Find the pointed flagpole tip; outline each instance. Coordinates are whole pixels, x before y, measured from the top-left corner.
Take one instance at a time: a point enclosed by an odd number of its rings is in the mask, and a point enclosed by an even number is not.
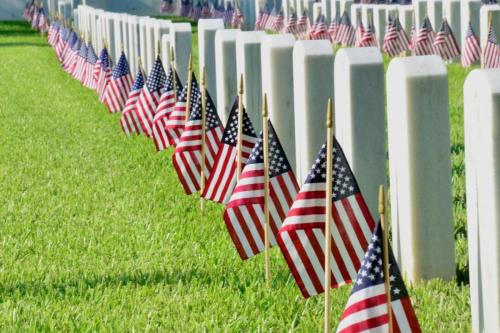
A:
[[[206,69],[207,68],[203,67],[202,75],[201,79],[201,83],[203,87],[206,87]]]
[[[158,41],[157,44],[157,55],[160,56],[161,52],[161,41]]]
[[[262,106],[262,116],[265,118],[269,117],[268,116],[268,107],[267,94],[265,93],[263,97]]]
[[[188,68],[188,72],[191,72],[192,70],[192,54],[189,55]]]
[[[328,128],[332,128],[333,126],[333,103],[331,98],[328,99],[327,110],[327,114],[326,127]]]
[[[120,44],[121,53],[122,52],[124,52],[124,45],[122,41]]]
[[[380,185],[379,187],[378,206],[378,211],[380,215],[385,214],[385,190],[384,185]]]
[[[174,62],[175,60],[175,54],[174,49],[172,46],[170,49],[170,58],[171,62]]]
[[[240,76],[239,92],[240,95],[243,95],[244,91],[244,78],[242,73]]]

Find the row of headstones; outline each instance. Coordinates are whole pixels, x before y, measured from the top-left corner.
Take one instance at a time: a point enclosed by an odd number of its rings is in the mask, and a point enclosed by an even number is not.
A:
[[[488,20],[490,13],[497,35],[500,35],[500,5],[482,5],[482,0],[414,0],[412,5],[383,5],[355,4],[353,0],[323,0],[319,2],[312,0],[282,0],[282,4],[285,23],[291,14],[292,10],[296,10],[300,14],[306,8],[312,23],[320,15],[324,15],[328,24],[334,17],[339,17],[345,11],[350,15],[351,23],[356,27],[360,18],[366,27],[371,16],[375,30],[377,39],[383,42],[385,33],[388,16],[398,16],[404,29],[409,33],[414,23],[417,30],[422,26],[424,18],[428,16],[435,30],[440,28],[443,17],[446,17],[458,43],[462,45],[470,21],[475,32],[480,34],[481,45],[485,45],[489,31]],[[245,14],[253,15],[265,5],[265,0],[248,1],[247,6]],[[248,17],[248,21],[255,23],[255,16],[252,22],[252,17]]]
[[[326,134],[324,125],[326,103],[330,96],[335,95],[335,121],[336,137],[343,146],[372,213],[376,216],[377,186],[386,182],[386,129],[383,58],[377,48],[359,48],[341,49],[335,57],[328,41],[296,41],[292,35],[267,35],[262,32],[225,29],[221,19],[199,21],[199,68],[207,70],[207,87],[216,104],[221,120],[226,121],[237,91],[237,78],[243,73],[245,90],[244,101],[249,116],[258,131],[261,127],[261,95],[267,93],[271,119],[299,181],[303,183]],[[448,78],[446,68],[439,56],[397,58],[390,64],[387,76],[387,119],[394,251],[403,271],[410,281],[434,278],[451,279],[455,274],[455,266],[451,188],[451,174]],[[466,108],[476,108],[469,115],[475,122],[469,136],[477,136],[477,146],[468,149],[467,164],[472,166],[467,176],[469,233],[469,247],[471,258],[471,291],[475,324],[484,325],[490,313],[499,313],[500,304],[489,295],[498,295],[500,276],[497,239],[496,221],[491,215],[496,207],[486,210],[482,207],[495,204],[494,165],[482,162],[494,160],[492,154],[480,154],[479,144],[485,131],[479,129],[478,114],[499,109],[498,95],[495,104],[487,99],[466,104]],[[167,31],[155,20],[127,15],[102,12],[82,5],[75,13],[79,29],[88,30],[96,42],[103,37],[113,45],[116,59],[122,42],[132,65],[137,63],[129,46],[137,46],[137,53],[146,58],[155,54],[155,41],[162,39],[173,40],[176,33],[175,24],[164,20]],[[178,69],[185,72],[181,79],[186,80],[187,59],[192,46],[181,47],[174,42]],[[479,98],[489,91],[484,84],[472,84],[465,97]],[[500,80],[499,71],[490,71],[496,85]],[[488,170],[492,178],[483,181]],[[481,236],[489,241],[477,242]],[[483,126],[493,124],[485,120]],[[189,44],[192,32],[189,27]]]

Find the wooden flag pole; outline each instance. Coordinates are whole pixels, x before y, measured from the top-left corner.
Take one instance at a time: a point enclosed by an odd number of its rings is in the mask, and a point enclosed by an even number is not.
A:
[[[265,224],[264,236],[265,250],[265,274],[266,288],[270,288],[270,239],[269,196],[269,140],[268,113],[267,94],[264,94],[263,100],[262,111],[263,122],[262,126],[263,130],[263,144],[264,176],[264,202]]]
[[[239,181],[241,176],[242,168],[242,153],[243,131],[243,97],[244,91],[243,74],[241,74],[238,95],[238,131],[237,154],[237,181]]]
[[[204,173],[205,165],[205,153],[206,137],[205,139],[206,133],[206,70],[207,69],[203,68],[202,76],[201,80],[202,90],[201,96],[202,95],[201,121],[202,125],[201,124],[202,129],[201,136],[201,151],[200,184],[200,194],[203,193],[205,186],[205,177]],[[200,197],[201,212],[203,213],[205,208],[205,202],[203,197]]]
[[[386,221],[385,215],[386,207],[385,190],[383,185],[380,185],[379,190],[379,198],[378,209],[380,216],[381,225],[383,241],[383,261],[384,277],[384,281],[386,292],[386,297],[388,320],[389,333],[393,333],[393,327],[391,297],[391,292],[389,270],[389,258],[388,237]]]
[[[177,94],[178,96],[177,89],[177,84],[175,62],[175,58],[174,49],[172,46],[170,52],[170,57],[171,65],[173,76],[172,81],[173,79],[173,86],[174,100],[177,101]]]
[[[186,103],[185,120],[187,122],[189,118],[190,108],[191,104],[192,84],[192,56],[190,53],[189,57],[188,66],[188,86],[186,99]]]
[[[333,105],[331,97],[328,101],[326,126],[327,130],[327,142],[326,165],[325,217],[325,261],[324,265],[325,269],[324,284],[325,297],[324,322],[324,333],[330,333],[330,313],[331,309],[330,300],[331,270],[331,245],[332,223],[331,219],[332,203],[333,161]]]

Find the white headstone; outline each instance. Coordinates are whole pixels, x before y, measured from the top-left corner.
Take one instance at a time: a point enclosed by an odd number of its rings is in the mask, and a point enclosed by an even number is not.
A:
[[[460,0],[461,10],[461,45],[464,45],[464,41],[466,36],[466,32],[468,28],[469,20],[472,24],[472,27],[477,37],[480,38],[480,31],[479,12],[481,5],[481,0]]]
[[[363,5],[361,4],[352,4],[351,8],[350,17],[352,26],[356,29],[359,24],[359,21],[362,20],[362,9]]]
[[[217,112],[224,125],[227,121],[236,96],[237,97],[239,80],[237,77],[236,62],[236,40],[240,29],[226,29],[224,30],[218,30],[215,35],[215,47],[216,75],[217,85],[216,89],[217,99]]]
[[[325,126],[321,126],[326,120],[326,108],[329,97],[333,99],[334,89],[334,59],[333,50],[329,41],[323,40],[312,40],[310,41],[299,41],[295,43],[293,55],[294,99],[295,133],[301,133],[295,136],[296,173],[297,180],[301,185],[305,180],[321,146],[325,142],[326,132]]]
[[[316,22],[319,17],[319,16],[323,14],[323,8],[321,3],[314,3],[313,6],[313,21],[311,22]]]
[[[294,100],[293,96],[294,92],[293,69],[293,48],[295,41],[294,35],[289,34],[283,34],[279,35],[267,35],[262,38],[261,56],[262,66],[262,90],[268,97],[268,102],[269,116],[278,136],[289,161],[293,169],[296,170],[295,149]]]
[[[187,81],[188,73],[188,65],[189,57],[192,52],[192,31],[191,24],[187,23],[172,23],[171,42],[174,48],[175,56],[175,60],[176,70],[183,85]]]
[[[398,12],[400,22],[405,31],[409,34],[413,25],[414,9],[412,5],[402,5],[398,8],[399,14]],[[394,15],[391,16],[394,17]]]
[[[315,0],[304,0],[304,7],[307,11],[308,16],[311,23],[314,22],[314,8]]]
[[[347,14],[350,15],[351,13],[351,7],[354,3],[354,1],[352,0],[340,0],[340,15],[341,15],[345,12],[349,13]]]
[[[262,128],[262,83],[261,60],[261,41],[266,32],[260,31],[239,32],[236,41],[236,51],[237,73],[238,79],[243,73],[244,87],[244,95],[243,101],[248,115],[257,133],[259,133]]]
[[[446,67],[438,55],[398,58],[391,61],[387,74],[387,104],[392,230],[392,236],[395,256],[404,275],[413,283],[438,277],[448,281],[455,276],[455,262],[451,183],[450,133],[448,85],[448,77]]]
[[[447,18],[449,24],[454,34],[456,40],[461,48],[462,35],[461,26],[461,0],[446,0],[444,3],[444,7],[443,12]]]
[[[215,62],[215,34],[217,30],[224,29],[224,24],[222,19],[200,19],[198,23],[198,40],[199,62],[199,79],[201,79],[203,68],[206,68],[207,80],[207,89],[215,105],[217,105],[217,98],[216,94],[217,90],[217,86]]]
[[[386,17],[386,10],[385,6],[373,6],[373,16],[372,18],[375,31],[375,36],[376,36],[379,47],[382,48],[384,39],[386,26],[387,22]]]
[[[163,34],[161,40],[161,61],[166,72],[167,74],[170,67],[171,51],[171,49],[172,45],[170,35],[168,34]]]
[[[480,38],[482,48],[486,43],[488,38],[489,28],[489,21],[491,17],[491,23],[495,31],[496,36],[500,36],[500,5],[495,4],[493,5],[483,5],[480,9]]]
[[[349,162],[365,200],[373,216],[377,216],[378,186],[386,183],[386,157],[385,112],[384,67],[382,55],[377,47],[368,48],[348,48],[340,49],[337,53],[335,63],[335,129],[336,137],[342,145],[345,155]]]
[[[138,69],[139,46],[139,27],[140,29],[139,18],[136,16],[129,16],[128,20],[129,20],[128,30],[129,40],[129,46],[128,51],[130,68],[134,76],[138,72],[139,68]]]
[[[361,16],[364,27],[367,28],[368,26],[368,19],[370,18],[373,20],[374,7],[380,7],[377,5],[367,5],[369,4],[362,6],[362,12]],[[381,8],[383,8],[382,5]]]
[[[113,27],[114,33],[114,54],[113,52],[114,59],[118,60],[121,54],[121,51],[123,43],[123,37],[122,26],[121,22],[122,18],[121,14],[116,14],[112,13],[114,29]]]
[[[469,273],[472,319],[472,332],[497,332],[500,327],[500,300],[498,296],[500,289],[500,232],[499,227],[500,217],[497,204],[500,200],[500,183],[497,176],[500,169],[499,159],[500,143],[500,137],[497,128],[500,123],[500,69],[492,70],[475,70],[470,73],[464,85],[464,121],[466,174],[467,216],[467,233],[469,260]]]
[[[428,14],[428,5],[427,0],[413,0],[413,5],[415,16],[415,26],[417,27],[421,27],[423,22],[423,21]],[[437,27],[433,26],[434,30],[435,29]]]
[[[255,8],[255,2],[253,1],[241,1],[240,4],[242,12],[244,16],[244,20],[243,27],[246,30],[253,30],[259,8]]]
[[[157,52],[159,41],[155,39],[156,19],[149,18],[146,24],[146,49],[144,57],[147,58],[147,66],[144,67],[148,74],[151,70],[154,64]]]
[[[149,19],[148,17],[139,17],[139,48],[138,57],[140,57],[142,64],[143,68],[148,69],[149,69],[148,59],[147,54],[147,34]]]
[[[322,0],[322,11],[325,16],[326,20],[328,23],[331,22],[332,18],[333,18],[332,13],[334,5],[334,0]]]
[[[439,31],[440,28],[442,23],[444,14],[443,9],[443,0],[428,0],[427,7],[428,16],[435,31]]]
[[[108,51],[114,63],[118,62],[118,58],[114,55],[116,55],[116,49],[114,29],[114,18],[113,14],[105,12],[102,17],[104,18],[105,22],[105,38],[108,44]]]

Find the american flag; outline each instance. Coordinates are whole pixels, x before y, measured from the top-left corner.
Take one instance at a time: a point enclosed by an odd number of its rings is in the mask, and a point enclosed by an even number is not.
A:
[[[346,11],[345,11],[342,16],[338,27],[337,34],[337,41],[344,46],[350,46],[354,45],[355,39],[355,30],[351,24],[350,18],[349,17]]]
[[[384,247],[382,230],[379,222],[374,231],[353,287],[352,291],[337,329],[337,333],[361,332],[384,332],[388,332],[387,297],[387,291],[385,285],[383,259]],[[394,332],[404,332],[411,333],[422,332],[401,274],[391,248],[389,244],[388,248],[389,264],[390,300],[393,328]]]
[[[263,28],[264,28],[262,24],[263,22],[263,11],[264,10],[260,9],[256,19],[255,26],[255,30],[263,30]]]
[[[189,17],[191,10],[192,6],[191,5],[190,0],[181,0],[180,10],[179,14],[183,17]]]
[[[387,53],[389,56],[393,57],[405,51],[409,50],[409,40],[407,35],[400,23],[398,18],[396,17],[392,20],[392,24],[389,27],[384,38],[383,51]]]
[[[283,13],[281,10],[279,13],[273,16],[271,27],[270,27],[272,31],[278,33],[283,30],[284,26],[284,18]]]
[[[326,24],[325,21],[326,19],[324,15],[320,15],[317,20],[316,24],[315,25],[315,29],[311,31],[310,35],[310,39],[313,40],[330,40],[330,34],[328,33],[328,29]]]
[[[137,102],[136,113],[140,123],[143,132],[149,139],[152,135],[152,125],[156,110],[161,96],[162,88],[164,87],[166,79],[166,75],[159,55],[158,55],[149,75],[145,85],[142,90]]]
[[[201,17],[202,7],[201,3],[197,3],[199,4],[195,6],[192,11],[191,17],[194,21],[198,21]]]
[[[62,30],[60,24],[58,20],[54,19],[55,20],[52,20],[48,30],[48,43],[54,48],[56,43],[57,43],[59,35]]]
[[[225,10],[223,13],[222,18],[224,22],[225,25],[227,26],[231,25],[232,20],[234,12],[233,8],[231,4],[232,3],[227,3],[227,5]]]
[[[98,94],[101,101],[105,100],[104,99],[104,94],[112,76],[112,67],[113,65],[107,49],[108,48],[104,47],[101,52],[99,58],[97,62],[97,66],[98,72],[96,73],[97,77],[96,86],[96,91]]]
[[[43,7],[44,6],[40,7],[38,17],[38,22],[37,29],[41,32],[47,32],[48,30],[48,20]]]
[[[186,82],[182,91],[178,97],[175,106],[166,123],[165,128],[167,133],[169,145],[176,146],[178,143],[184,130],[186,117],[187,100],[188,88],[188,82]],[[194,73],[191,73],[192,77],[191,91],[190,102],[190,108],[189,113],[193,109],[201,95]]]
[[[160,12],[163,13],[169,13],[173,12],[174,9],[173,0],[162,0],[161,4],[160,5]]]
[[[330,38],[332,42],[333,43],[337,43],[339,42],[337,36],[338,29],[340,22],[340,20],[338,16],[336,16],[332,21],[328,29],[328,33],[330,34]]]
[[[78,55],[76,59],[76,63],[73,71],[72,74],[77,80],[82,81],[82,77],[84,76],[85,72],[85,66],[87,55],[88,47],[87,49],[87,44],[83,40],[80,49]]]
[[[377,45],[376,37],[375,37],[372,23],[370,22],[367,27],[364,31],[360,41],[359,44],[360,47],[376,47]]]
[[[303,38],[306,37],[307,33],[310,29],[310,23],[309,18],[306,11],[304,10],[299,18],[298,22],[297,23],[297,27],[299,38]]]
[[[447,61],[459,56],[460,54],[460,49],[452,31],[446,19],[444,17],[440,31],[437,34],[433,45],[436,53],[441,56],[443,60]]]
[[[481,50],[480,43],[478,39],[473,30],[471,22],[469,22],[467,32],[466,31],[465,43],[463,49],[462,58],[461,62],[463,67],[468,67],[477,61],[479,61],[481,57]]]
[[[95,87],[94,73],[95,67],[97,60],[97,56],[92,45],[89,43],[88,51],[87,54],[85,75],[83,78],[83,83],[85,87],[92,89],[96,88]]]
[[[37,29],[38,25],[38,14],[39,16],[38,6],[35,4],[33,15],[30,17],[32,17],[31,24],[31,28],[33,29]]]
[[[244,19],[243,15],[239,6],[237,6],[233,14],[231,24],[232,28],[240,28],[243,23],[244,23]]]
[[[61,63],[65,71],[69,72],[70,64],[70,58],[72,58],[76,51],[75,49],[79,48],[79,40],[78,36],[76,32],[72,31],[68,40],[64,47],[63,51],[61,55]]]
[[[238,98],[236,98],[229,116],[221,142],[218,151],[211,174],[207,181],[202,197],[206,199],[220,203],[227,203],[231,195],[236,184],[237,175],[238,143],[238,123],[239,109]],[[242,158],[241,162],[243,166],[250,155],[257,139],[257,136],[249,118],[243,109],[242,146]]]
[[[356,29],[356,38],[355,45],[356,47],[360,47],[361,41],[364,34],[365,30],[364,26],[360,18],[358,18],[358,25]]]
[[[426,17],[423,22],[421,27],[418,31],[415,38],[414,47],[413,47],[415,55],[419,56],[428,55],[434,54],[434,42],[435,34],[433,30],[432,25],[428,17]]]
[[[304,297],[308,297],[324,292],[324,249],[325,237],[324,230],[325,226],[326,158],[326,143],[320,150],[316,160],[304,184],[295,200],[279,233],[278,242],[296,282]],[[331,286],[335,288],[346,283],[350,283],[354,280],[375,225],[346,158],[339,143],[335,140],[333,150],[333,199],[331,216],[333,220],[332,233]]]
[[[141,92],[144,86],[145,78],[145,73],[144,75],[141,65],[139,71],[136,76],[135,80],[130,92],[126,103],[121,115],[120,122],[121,127],[125,134],[129,136],[132,134],[141,134],[141,128],[140,123],[137,117],[136,110],[136,106]]]
[[[174,73],[173,69],[170,68],[160,99],[153,121],[153,137],[157,151],[161,151],[167,148],[169,144],[168,136],[166,126],[169,117],[173,110],[176,103],[176,92],[179,93],[183,90],[182,85],[176,72]]]
[[[201,178],[201,174],[202,136],[202,101],[200,95],[196,102],[192,104],[192,110],[180,139],[176,147],[173,159],[173,165],[184,188],[188,195],[200,190]],[[209,178],[211,173],[215,158],[218,152],[218,148],[220,144],[224,128],[219,118],[214,104],[210,96],[207,91],[206,95],[205,132],[205,157],[203,174],[205,178]]]
[[[32,20],[31,19],[31,9],[34,5],[35,0],[30,0],[25,3],[25,7],[23,13],[23,18],[28,21]]]
[[[413,51],[415,46],[416,33],[416,29],[414,23],[415,22],[413,22],[410,33],[409,40],[409,49]]]
[[[290,33],[296,36],[298,35],[297,14],[294,11],[290,16],[284,29],[284,33]]]
[[[209,7],[208,4],[209,3],[205,3],[202,8],[201,13],[201,18],[215,18],[219,16],[216,13],[213,17],[212,15],[212,12]],[[213,10],[215,11],[218,9],[215,7],[213,7]]]
[[[61,61],[62,59],[62,55],[66,46],[71,33],[71,29],[64,27],[60,33],[59,37],[55,42],[55,50],[58,60]]]
[[[496,68],[500,67],[500,47],[498,43],[492,22],[490,24],[487,42],[483,52],[483,68]]]
[[[129,95],[133,80],[125,53],[122,51],[118,62],[115,67],[111,78],[105,90],[103,101],[110,113],[122,112]]]
[[[225,224],[239,254],[243,261],[263,251],[265,247],[264,240],[265,219],[264,204],[264,169],[263,136],[262,131],[251,153],[242,172],[240,180],[237,184],[230,198],[224,213]],[[293,171],[272,125],[269,120],[269,204],[270,246],[275,245],[278,231],[299,189]]]

